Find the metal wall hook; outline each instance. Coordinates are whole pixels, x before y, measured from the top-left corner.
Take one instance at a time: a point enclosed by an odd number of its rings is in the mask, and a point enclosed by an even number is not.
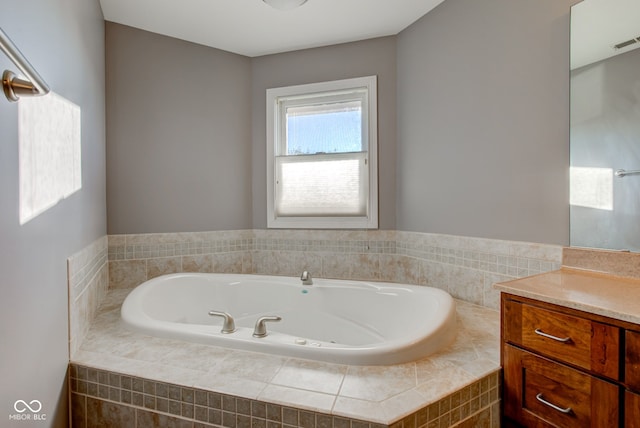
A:
[[[40,96],[49,93],[50,89],[46,83],[11,40],[4,31],[0,27],[0,48],[6,55],[18,68],[28,80],[17,77],[11,70],[5,70],[2,76],[2,84],[4,93],[8,100],[12,102],[18,101],[21,96]]]

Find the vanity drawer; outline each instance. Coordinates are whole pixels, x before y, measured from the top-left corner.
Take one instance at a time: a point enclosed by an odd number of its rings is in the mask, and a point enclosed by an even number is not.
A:
[[[640,394],[640,333],[635,331],[627,330],[625,334],[625,382],[629,388]]]
[[[538,356],[505,343],[503,347],[504,363],[504,415],[528,427],[562,427],[566,428],[579,427],[618,427],[619,411],[619,386],[569,367]]]
[[[503,320],[503,333],[505,341],[533,350],[540,354],[617,380],[619,376],[619,354],[620,332],[619,328],[580,317],[542,308],[513,300],[505,299],[503,308],[506,316]]]

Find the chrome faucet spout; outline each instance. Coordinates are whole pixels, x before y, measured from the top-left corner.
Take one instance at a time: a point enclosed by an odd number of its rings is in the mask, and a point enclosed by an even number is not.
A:
[[[209,316],[219,316],[224,318],[223,325],[221,333],[225,334],[229,334],[235,332],[236,328],[235,327],[235,323],[233,317],[229,313],[225,312],[213,311],[208,311]]]
[[[310,273],[309,272],[305,270],[306,271],[303,271],[300,278],[302,282],[303,285],[312,285],[313,283],[312,277]]]
[[[256,323],[254,328],[253,337],[261,338],[267,336],[267,332],[265,323],[270,322],[281,321],[282,318],[278,316],[265,316],[258,319]]]

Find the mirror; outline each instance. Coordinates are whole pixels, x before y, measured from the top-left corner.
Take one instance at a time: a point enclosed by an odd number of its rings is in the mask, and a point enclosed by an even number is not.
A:
[[[584,0],[571,8],[571,108],[570,139],[570,240],[572,246],[640,251],[640,0]]]

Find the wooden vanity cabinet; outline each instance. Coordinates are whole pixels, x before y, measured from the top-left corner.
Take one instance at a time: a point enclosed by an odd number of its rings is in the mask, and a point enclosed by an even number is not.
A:
[[[579,428],[592,427],[611,427],[640,428],[640,327],[637,331],[632,329],[636,325],[547,303],[502,293],[502,348],[501,357],[503,369],[503,421],[506,426]]]
[[[640,428],[640,395],[627,390],[625,393],[625,410],[626,408],[624,427],[627,428]]]
[[[625,335],[625,383],[629,389],[625,393],[625,428],[640,428],[640,332],[631,330],[626,330]]]
[[[625,331],[625,382],[630,389],[640,392],[640,332],[629,330]]]

